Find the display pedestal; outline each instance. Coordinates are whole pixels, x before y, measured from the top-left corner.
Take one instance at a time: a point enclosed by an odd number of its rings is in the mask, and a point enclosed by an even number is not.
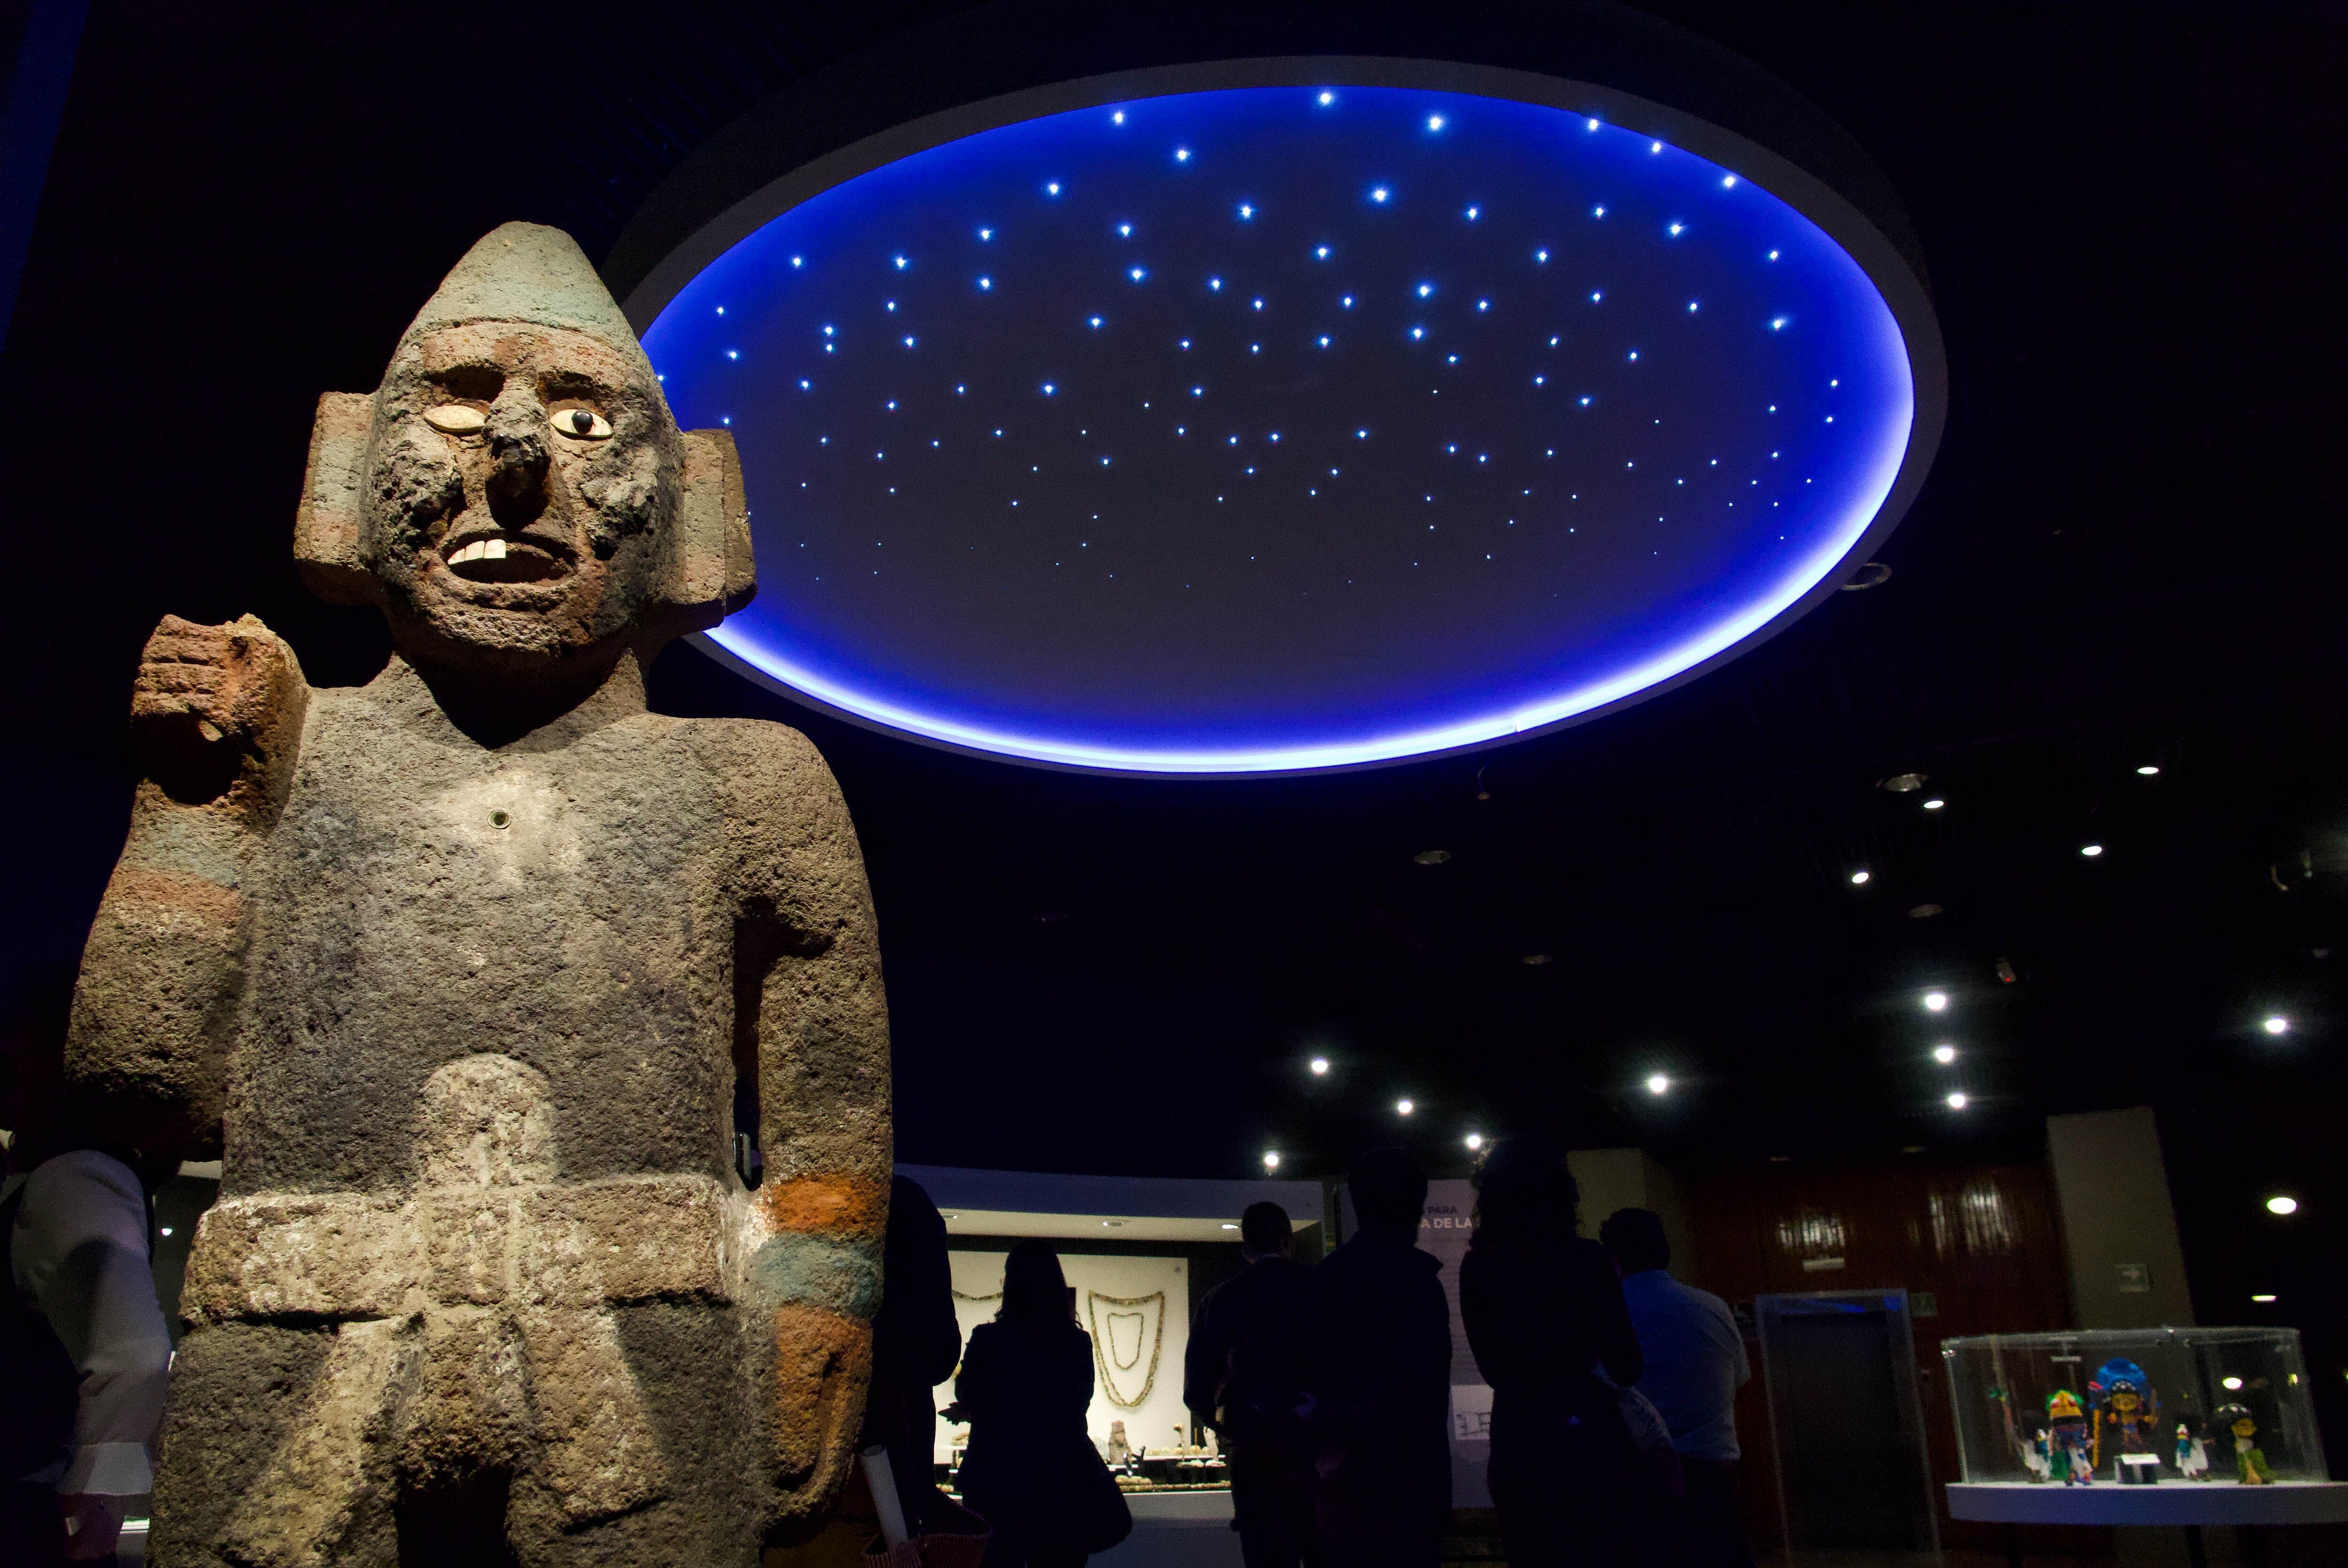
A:
[[[1951,1483],[1946,1487],[1950,1513],[1955,1519],[2005,1524],[2009,1563],[2020,1565],[2013,1527],[2023,1523],[2179,1527],[2185,1529],[2189,1558],[2195,1568],[2205,1563],[2199,1530],[2206,1525],[2274,1525],[2348,1522],[2348,1482],[2279,1481],[2253,1487],[2223,1480],[2164,1482],[2147,1487],[2105,1484],[2080,1486],[2025,1482]]]

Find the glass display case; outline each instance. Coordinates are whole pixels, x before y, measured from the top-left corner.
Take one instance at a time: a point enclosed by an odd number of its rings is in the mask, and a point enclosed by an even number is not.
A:
[[[1941,1342],[1964,1482],[1971,1486],[2007,1483],[2073,1488],[2106,1485],[2257,1486],[2324,1480],[2326,1474],[2297,1332],[2291,1329],[2212,1327],[1978,1336]]]

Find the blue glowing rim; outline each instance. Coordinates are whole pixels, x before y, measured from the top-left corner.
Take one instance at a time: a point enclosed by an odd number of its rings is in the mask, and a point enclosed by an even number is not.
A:
[[[1690,681],[1779,631],[1835,592],[1894,527],[1920,489],[1938,445],[1947,399],[1941,341],[1924,284],[1883,232],[1831,187],[1762,146],[1676,109],[1601,86],[1489,67],[1380,58],[1241,60],[1131,72],[1041,88],[925,118],[814,160],[726,211],[664,260],[625,303],[640,334],[704,268],[745,237],[816,195],[886,164],[982,132],[1052,114],[1236,87],[1410,88],[1495,98],[1562,109],[1658,139],[1735,170],[1818,227],[1865,274],[1888,311],[1906,361],[1905,404],[1885,421],[1889,437],[1849,491],[1849,503],[1818,544],[1747,603],[1637,663],[1548,696],[1443,723],[1314,744],[1191,749],[1122,746],[964,724],[806,667],[737,621],[692,639],[723,665],[782,695],[870,728],[963,753],[1068,770],[1133,776],[1253,777],[1363,769],[1477,749],[1585,721]]]

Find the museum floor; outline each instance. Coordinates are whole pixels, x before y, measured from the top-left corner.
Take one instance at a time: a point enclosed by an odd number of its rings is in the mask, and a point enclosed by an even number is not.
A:
[[[1090,1561],[1103,1568],[1235,1568],[1241,1562],[1236,1536],[1220,1527],[1200,1528],[1198,1522],[1143,1519],[1138,1511],[1136,1533],[1124,1544]],[[2270,1531],[2256,1543],[2239,1541],[2230,1531],[2211,1532],[2205,1542],[2209,1568],[2314,1568],[2348,1562],[2348,1527],[2330,1526],[2293,1531]],[[2189,1561],[2182,1537],[2173,1531],[2103,1532],[2102,1542],[2081,1542],[2076,1552],[2024,1551],[2019,1568],[2065,1568],[2077,1563],[2116,1563],[2137,1568],[2185,1568]],[[1950,1550],[1931,1560],[1902,1554],[1812,1552],[1765,1557],[1763,1563],[1792,1568],[1918,1568],[1928,1561],[1942,1568],[2009,1568],[2010,1560],[2001,1552]],[[1442,1568],[1507,1568],[1489,1511],[1463,1509],[1457,1515],[1457,1530],[1447,1542]],[[862,1562],[858,1537],[844,1527],[801,1553],[769,1553],[769,1568],[856,1568]],[[146,1534],[142,1521],[126,1532],[116,1559],[117,1568],[144,1568]]]

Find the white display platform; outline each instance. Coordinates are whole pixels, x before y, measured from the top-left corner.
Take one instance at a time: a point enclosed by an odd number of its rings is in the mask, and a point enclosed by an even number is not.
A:
[[[2255,1487],[2225,1480],[2200,1482],[2180,1480],[2147,1485],[2106,1483],[2080,1486],[2030,1482],[1950,1483],[1946,1488],[1951,1516],[1960,1520],[2003,1523],[2158,1526],[2298,1524],[2348,1521],[2348,1482],[2279,1481]]]

